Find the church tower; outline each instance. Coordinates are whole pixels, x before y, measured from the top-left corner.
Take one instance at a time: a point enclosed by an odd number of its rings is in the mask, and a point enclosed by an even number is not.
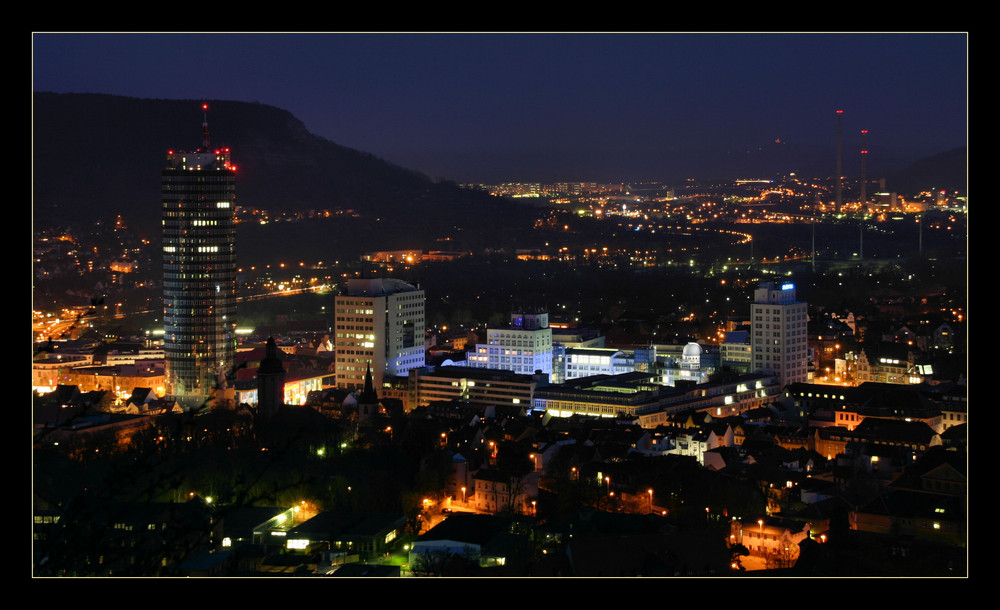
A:
[[[378,414],[379,408],[378,397],[374,385],[372,373],[370,363],[366,372],[364,386],[362,391],[358,399],[358,425],[371,425],[373,419]]]
[[[265,349],[265,356],[261,361],[257,371],[258,414],[261,419],[268,419],[273,417],[284,403],[285,370],[278,354],[278,350],[273,337],[269,337]]]

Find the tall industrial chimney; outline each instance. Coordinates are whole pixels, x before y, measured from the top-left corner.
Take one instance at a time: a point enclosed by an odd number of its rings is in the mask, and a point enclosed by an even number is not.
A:
[[[843,110],[836,110],[837,120],[837,142],[836,165],[836,188],[835,213],[839,214],[841,209],[842,201],[842,136],[842,120]]]
[[[868,152],[867,147],[867,136],[868,130],[861,130],[862,138],[861,161],[861,191],[860,202],[863,209],[867,207],[867,156]]]

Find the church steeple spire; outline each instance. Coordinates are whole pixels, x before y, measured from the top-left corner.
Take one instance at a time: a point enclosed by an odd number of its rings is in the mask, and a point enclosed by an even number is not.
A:
[[[366,372],[363,390],[357,400],[358,418],[358,425],[369,426],[373,424],[373,418],[379,413],[378,397],[374,385],[371,369],[371,365],[369,361]]]
[[[359,404],[377,404],[378,400],[377,393],[374,387],[370,361],[367,366],[364,385],[361,395],[359,398]]]

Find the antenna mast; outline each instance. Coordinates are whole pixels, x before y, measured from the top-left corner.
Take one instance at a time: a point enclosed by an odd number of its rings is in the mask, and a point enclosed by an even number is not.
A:
[[[862,139],[861,162],[861,186],[859,218],[859,258],[863,260],[863,231],[864,215],[867,209],[867,157],[868,153],[867,144],[867,137],[868,129],[861,130]]]
[[[202,107],[203,111],[203,137],[202,148],[207,151],[210,147],[210,142],[208,126],[207,117],[207,113],[208,105],[203,103]]]

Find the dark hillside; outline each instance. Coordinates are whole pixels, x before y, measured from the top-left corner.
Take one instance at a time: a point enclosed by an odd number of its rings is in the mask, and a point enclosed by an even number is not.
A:
[[[961,147],[926,158],[913,163],[890,178],[887,182],[887,187],[891,191],[908,194],[915,194],[923,191],[940,190],[958,191],[967,194],[968,160],[968,147]]]
[[[420,174],[308,133],[303,123],[285,110],[257,103],[207,100],[211,145],[230,147],[238,170],[237,205],[286,212],[350,209],[373,222],[392,218],[395,230],[437,237],[452,223],[474,230],[524,226],[522,210],[505,201],[443,183],[435,183]],[[130,223],[156,240],[159,226],[159,174],[167,149],[192,149],[201,145],[202,119],[201,100],[142,99],[108,95],[35,93],[33,113],[33,204],[36,223],[92,222],[98,219],[109,220],[121,212]]]

